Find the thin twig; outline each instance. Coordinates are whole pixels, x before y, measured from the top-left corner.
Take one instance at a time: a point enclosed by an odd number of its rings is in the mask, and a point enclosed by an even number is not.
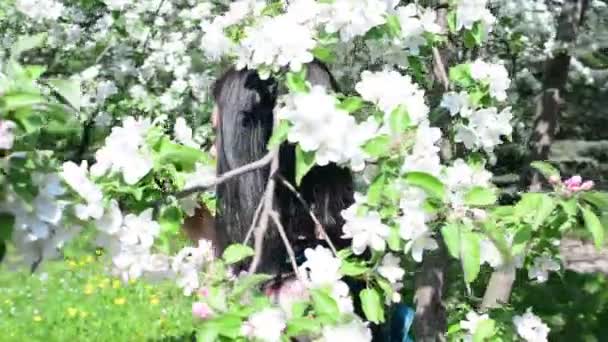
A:
[[[320,230],[322,234],[323,239],[326,241],[334,255],[337,256],[337,251],[329,236],[323,226],[318,219],[310,207],[291,183],[280,174],[276,174],[275,177],[279,179],[284,186],[292,192],[308,212],[311,218],[315,224],[316,228]]]
[[[433,47],[432,49],[433,59],[437,73],[445,90],[449,90],[450,85],[449,84],[449,80],[448,76],[446,72],[445,66],[443,62],[442,57],[437,47]]]
[[[254,232],[255,239],[254,248],[254,256],[247,273],[252,274],[256,271],[261,259],[264,240],[265,235],[268,228],[268,221],[270,213],[273,208],[273,204],[275,188],[275,181],[273,175],[278,170],[279,162],[279,157],[278,148],[274,148],[270,153],[271,159],[270,175],[264,197],[264,202],[262,211],[260,215],[260,223],[256,228]]]
[[[183,198],[195,193],[201,192],[218,185],[223,183],[230,179],[241,175],[258,169],[263,167],[267,165],[272,161],[273,157],[273,153],[269,153],[262,158],[258,160],[235,169],[229,171],[219,176],[213,180],[204,185],[197,186],[177,192],[173,196],[178,199]]]
[[[264,205],[264,201],[266,194],[266,189],[263,197],[260,201],[257,208],[256,209],[252,222],[249,229],[243,242],[244,245],[247,245],[255,228],[260,216],[262,209]]]
[[[284,228],[280,222],[279,214],[273,210],[270,212],[270,216],[273,220],[277,228],[282,239],[286,249],[291,262],[292,267],[295,273],[297,278],[301,281],[300,276],[298,269],[294,251],[288,239]]]

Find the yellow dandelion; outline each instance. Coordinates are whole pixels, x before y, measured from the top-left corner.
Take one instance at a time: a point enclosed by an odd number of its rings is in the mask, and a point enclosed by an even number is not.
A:
[[[119,280],[115,279],[112,282],[112,286],[115,290],[116,289],[120,288],[121,284]]]
[[[67,313],[69,317],[75,317],[78,313],[78,309],[70,307],[70,308],[67,309]]]
[[[85,259],[85,262],[90,263],[91,263],[95,260],[94,259],[91,255],[87,255]]]
[[[88,315],[88,313],[84,311],[81,311],[80,313],[80,317],[81,319],[85,319]]]
[[[96,249],[95,253],[98,257],[99,256],[103,255],[103,250],[98,248],[99,249]]]
[[[94,286],[90,284],[86,284],[85,288],[84,289],[84,294],[89,295],[93,293],[94,291]]]
[[[35,322],[39,322],[42,321],[42,317],[39,315],[35,315],[34,314],[33,319]]]
[[[68,266],[72,268],[74,268],[78,266],[78,265],[75,261],[71,260],[68,261]]]
[[[159,304],[159,298],[156,296],[151,296],[150,299],[150,304],[155,305]]]
[[[4,302],[8,305],[11,305],[13,303],[10,299],[6,299]]]
[[[114,304],[117,305],[121,305],[125,304],[126,300],[124,297],[119,297],[114,299]]]

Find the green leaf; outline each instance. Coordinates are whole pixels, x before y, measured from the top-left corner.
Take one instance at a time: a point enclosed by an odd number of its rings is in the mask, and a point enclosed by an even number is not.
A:
[[[470,64],[460,64],[450,68],[449,73],[449,78],[452,83],[455,83],[465,88],[469,87],[475,83],[471,76],[470,69]]]
[[[312,50],[313,55],[318,59],[323,62],[329,64],[333,63],[335,59],[335,54],[334,56],[333,50],[327,47],[318,46]]]
[[[67,79],[50,79],[46,81],[75,109],[80,109],[82,96],[81,93],[81,83],[77,80]]]
[[[306,82],[306,68],[302,68],[301,72],[291,72],[287,73],[286,78],[286,84],[291,93],[308,92],[308,86]]]
[[[296,185],[299,186],[303,178],[312,168],[315,164],[315,151],[307,152],[303,151],[298,144],[296,147]]]
[[[521,225],[518,229],[514,235],[511,250],[513,256],[519,255],[523,253],[532,237],[532,232],[531,228],[527,225]]]
[[[239,278],[231,294],[234,298],[238,300],[242,295],[244,293],[248,290],[256,287],[266,281],[272,279],[272,275],[262,274],[250,274]]]
[[[418,187],[422,189],[430,196],[435,197],[439,199],[443,199],[445,191],[443,183],[435,177],[427,173],[421,172],[409,172],[405,177],[405,181],[410,185]]]
[[[402,241],[399,231],[399,227],[395,226],[391,226],[389,231],[389,235],[387,239],[387,243],[390,250],[397,252],[401,252],[403,250]]]
[[[6,213],[0,213],[0,241],[7,241],[11,239],[13,228],[15,221],[15,219],[13,215]]]
[[[219,335],[234,339],[241,335],[240,333],[241,331],[242,319],[236,315],[228,314],[227,314],[211,319],[204,324],[209,328],[217,331]]]
[[[6,253],[6,245],[5,241],[0,240],[0,262],[2,262],[4,257]]]
[[[491,319],[486,319],[479,322],[478,323],[475,329],[475,332],[473,336],[473,342],[483,342],[488,340],[495,335],[496,328],[495,325],[495,321]]]
[[[367,196],[367,203],[371,206],[376,206],[380,204],[382,197],[386,181],[386,177],[384,174],[380,174],[369,186]]]
[[[467,231],[461,231],[461,243],[460,254],[466,282],[469,283],[473,282],[477,277],[479,273],[481,264],[480,257],[480,239],[478,233]]]
[[[11,59],[18,59],[20,55],[24,52],[34,49],[43,45],[45,41],[47,36],[47,32],[44,32],[33,35],[23,36],[20,36],[16,43],[12,46],[11,53]]]
[[[177,234],[181,229],[182,224],[183,220],[181,210],[174,206],[172,206],[163,210],[161,215],[159,219],[159,224],[161,228],[161,232],[164,234],[173,235]]]
[[[233,244],[228,247],[224,252],[222,256],[223,260],[228,264],[233,264],[252,256],[255,254],[253,249],[248,246],[240,244]]]
[[[285,120],[281,120],[278,125],[274,130],[272,135],[268,143],[268,149],[270,149],[278,146],[286,140],[291,126],[289,121]]]
[[[286,331],[287,335],[293,337],[307,335],[313,335],[317,333],[321,330],[321,326],[320,322],[314,319],[307,317],[299,317],[290,319],[287,323],[287,327]]]
[[[197,342],[215,342],[218,340],[218,336],[219,334],[218,329],[209,327],[210,324],[204,324],[198,331],[196,335]]]
[[[583,192],[580,196],[584,201],[594,206],[597,210],[604,211],[608,211],[608,193],[604,192],[594,191],[586,191],[588,192]]]
[[[388,32],[388,34],[392,37],[399,37],[401,33],[401,26],[399,18],[396,15],[392,14],[387,16],[387,21],[386,25]]]
[[[560,205],[568,216],[569,217],[574,217],[576,216],[578,211],[578,207],[577,202],[575,198],[573,198],[566,200],[561,200]]]
[[[484,32],[483,27],[480,22],[476,22],[472,28],[473,29],[465,31],[464,39],[465,47],[470,48],[477,46],[481,46],[483,42]]]
[[[376,158],[385,156],[389,154],[391,147],[391,138],[387,135],[380,135],[375,137],[370,140],[364,145],[363,150],[369,155]]]
[[[292,316],[290,317],[295,318],[303,317],[307,310],[310,305],[311,304],[307,301],[297,301],[291,305]]]
[[[30,79],[35,80],[36,80],[47,70],[45,66],[37,65],[28,65],[30,66],[25,66],[24,69]]]
[[[329,295],[321,289],[311,289],[311,295],[313,308],[316,314],[321,317],[324,321],[326,320],[330,322],[336,322],[340,316],[340,312],[337,304],[335,300]]]
[[[552,213],[557,206],[557,204],[555,200],[546,194],[539,203],[538,208],[537,206],[536,214],[532,223],[533,229],[536,229],[543,225]]]
[[[389,118],[391,131],[398,134],[403,132],[410,126],[411,122],[409,115],[405,106],[404,105],[400,105],[392,111]]]
[[[559,179],[561,178],[560,173],[554,166],[547,162],[539,161],[535,161],[530,164],[531,167],[535,169],[543,175],[547,180],[551,177],[556,177]]]
[[[384,308],[383,302],[380,295],[376,289],[372,288],[367,288],[362,290],[360,294],[361,304],[366,317],[368,321],[378,324],[384,322]]]
[[[356,96],[350,96],[341,101],[341,102],[337,107],[350,113],[356,112],[358,110],[363,106],[363,101],[360,97]]]
[[[465,204],[469,206],[489,206],[495,204],[497,200],[496,194],[494,190],[484,187],[477,186],[469,190],[465,195]]]
[[[447,14],[447,23],[449,31],[453,33],[456,32],[456,21],[457,23],[456,16],[456,12],[454,9]]]
[[[32,93],[18,92],[16,93],[7,93],[3,95],[0,99],[2,106],[5,111],[12,111],[24,107],[30,107],[42,103],[44,99],[39,93]],[[32,114],[31,112],[27,114]]]
[[[451,256],[457,259],[460,259],[460,247],[461,245],[460,240],[460,236],[462,227],[463,226],[455,223],[451,223],[444,225],[441,229],[442,236],[448,250]]]
[[[586,206],[582,206],[581,208],[585,225],[587,229],[591,234],[593,238],[596,248],[599,249],[603,246],[604,242],[604,235],[605,231],[599,219],[593,211]]]
[[[157,157],[157,162],[159,166],[166,164],[173,164],[183,171],[193,171],[197,162],[204,160],[205,156],[203,152],[195,148],[171,142],[167,137],[163,137],[157,149],[158,152]]]
[[[370,270],[371,269],[361,262],[357,262],[347,261],[343,260],[341,264],[340,270],[343,275],[348,276],[358,276],[364,274]]]

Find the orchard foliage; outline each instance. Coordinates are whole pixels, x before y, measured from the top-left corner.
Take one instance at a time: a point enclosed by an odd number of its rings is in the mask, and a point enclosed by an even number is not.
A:
[[[475,0],[425,1],[363,0],[230,1],[160,0],[9,0],[0,4],[0,230],[0,259],[17,261],[34,270],[47,260],[58,257],[66,243],[84,233],[95,232],[95,244],[103,249],[109,272],[125,281],[171,279],[184,295],[194,297],[192,307],[198,341],[251,340],[277,341],[304,335],[323,341],[372,339],[367,322],[385,324],[392,304],[411,299],[413,270],[430,254],[445,250],[450,263],[458,265],[457,282],[467,289],[467,295],[451,294],[448,339],[544,341],[551,328],[530,310],[517,312],[509,306],[491,310],[480,306],[471,289],[484,289],[490,270],[523,270],[529,281],[540,286],[562,268],[556,248],[562,236],[574,232],[585,231],[599,249],[605,244],[607,194],[595,191],[593,181],[565,177],[549,163],[539,161],[532,164],[549,185],[544,192],[522,192],[514,203],[505,203],[489,169],[496,162],[495,149],[516,136],[524,106],[516,88],[525,83],[538,89],[537,63],[563,50],[573,54],[572,77],[593,82],[593,75],[576,54],[594,54],[593,30],[605,30],[606,3],[590,0],[587,23],[571,45],[555,40],[560,4],[556,1],[495,1]],[[286,141],[296,144],[296,182],[314,166],[332,162],[356,171],[359,179],[355,204],[344,211],[344,237],[352,240],[351,248],[336,252],[320,246],[305,251],[306,261],[295,270],[299,277],[273,300],[258,288],[271,277],[263,274],[233,274],[230,266],[256,254],[250,246],[234,244],[216,259],[208,240],[190,247],[180,240],[181,223],[202,203],[213,209],[213,190],[184,197],[175,195],[186,189],[215,184],[214,161],[209,152],[213,138],[209,120],[212,105],[208,91],[213,80],[229,63],[257,70],[263,78],[273,76],[281,82],[281,96],[275,112],[276,126],[268,147],[272,149]],[[326,62],[340,83],[340,93],[306,82],[306,64],[316,59]],[[363,280],[367,287],[358,294],[364,315],[358,318],[345,277]]]

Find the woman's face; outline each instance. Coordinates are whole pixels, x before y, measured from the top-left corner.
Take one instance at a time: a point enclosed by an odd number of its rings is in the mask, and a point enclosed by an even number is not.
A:
[[[219,117],[219,110],[217,105],[215,105],[213,109],[211,118],[212,124],[213,129],[217,129]],[[210,154],[215,157],[217,157],[217,153],[216,144],[215,141],[210,150]]]

